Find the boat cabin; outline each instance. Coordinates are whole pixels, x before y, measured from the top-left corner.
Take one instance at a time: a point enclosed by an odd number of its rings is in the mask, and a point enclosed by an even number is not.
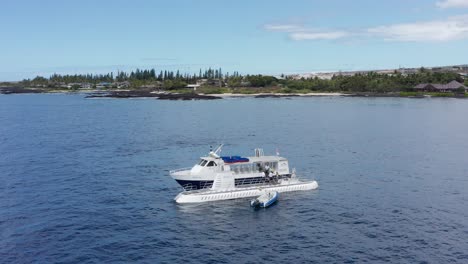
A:
[[[199,163],[194,166],[191,171],[191,174],[196,174],[209,171],[214,172],[230,171],[234,174],[249,174],[262,173],[266,170],[269,170],[275,173],[284,174],[289,174],[289,165],[287,159],[281,157],[275,156],[248,157],[232,156],[226,156],[217,158],[211,157],[201,157]]]

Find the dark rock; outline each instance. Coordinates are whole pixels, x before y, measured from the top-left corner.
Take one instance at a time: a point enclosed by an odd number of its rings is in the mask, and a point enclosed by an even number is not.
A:
[[[21,87],[0,87],[0,94],[15,94],[34,93],[45,93],[46,91],[47,90],[41,89],[29,89]]]
[[[162,100],[204,100],[221,99],[221,97],[212,96],[195,94],[182,94],[160,93],[151,93],[151,91],[111,91],[107,93],[102,93],[98,94],[96,93],[86,96],[86,98],[146,98],[144,97],[150,98],[154,98]]]
[[[297,97],[300,95],[294,94],[287,95],[283,94],[259,94],[261,95],[257,95],[253,98],[275,98],[292,97]]]
[[[191,94],[159,94],[158,97],[158,99],[163,100],[204,100],[223,99],[220,97],[207,95]]]

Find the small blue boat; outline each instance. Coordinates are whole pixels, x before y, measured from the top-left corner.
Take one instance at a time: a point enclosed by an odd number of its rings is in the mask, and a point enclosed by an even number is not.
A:
[[[260,207],[264,208],[268,207],[273,204],[277,201],[279,197],[279,193],[276,191],[267,191],[258,197],[252,200],[251,199],[250,205],[253,207]]]

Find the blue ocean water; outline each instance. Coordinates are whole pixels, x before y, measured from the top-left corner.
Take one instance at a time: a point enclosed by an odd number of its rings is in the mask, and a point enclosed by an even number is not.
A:
[[[152,99],[85,99],[82,94],[0,95],[0,263],[125,263],[129,262],[150,263],[344,263],[468,263],[468,101],[452,99],[356,98],[329,97],[280,99],[229,99],[210,101],[160,101]],[[255,147],[263,147],[266,153],[274,154],[277,148],[301,177],[319,180],[319,190],[284,194],[276,205],[265,210],[252,210],[245,199],[193,205],[177,205],[172,199],[182,190],[168,175],[168,170],[192,165],[214,145],[221,142],[225,143],[222,155],[251,155]]]

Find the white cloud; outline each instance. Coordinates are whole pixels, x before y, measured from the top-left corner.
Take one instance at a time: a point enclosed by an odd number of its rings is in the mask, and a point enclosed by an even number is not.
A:
[[[333,40],[342,38],[347,37],[351,34],[350,33],[342,31],[333,31],[329,32],[294,32],[290,34],[289,35],[290,38],[294,40]]]
[[[436,2],[436,5],[440,8],[451,8],[464,7],[468,7],[468,0],[442,0],[444,1],[440,1]]]
[[[309,29],[304,27],[300,25],[292,24],[268,24],[263,26],[265,30],[271,31],[288,33],[290,39],[299,41],[302,40],[331,40],[343,38],[349,36],[350,34],[349,32],[341,31],[321,31]]]
[[[269,31],[288,32],[302,31],[303,29],[303,27],[299,25],[291,24],[266,24],[268,25],[264,25],[264,29],[268,30]]]
[[[440,42],[464,39],[468,39],[468,14],[461,16],[456,16],[441,20],[425,21],[409,23],[404,23],[378,26],[369,28],[362,30],[338,30],[316,29],[307,28],[299,25],[289,24],[269,24],[264,26],[265,30],[286,33],[290,39],[297,41],[312,40],[339,40],[359,37],[363,38],[382,39],[386,41],[417,42]]]
[[[447,41],[468,38],[468,16],[458,16],[456,17],[451,17],[445,20],[399,24],[369,28],[368,31],[371,35],[384,38],[384,40],[391,41],[425,42],[436,41]]]

